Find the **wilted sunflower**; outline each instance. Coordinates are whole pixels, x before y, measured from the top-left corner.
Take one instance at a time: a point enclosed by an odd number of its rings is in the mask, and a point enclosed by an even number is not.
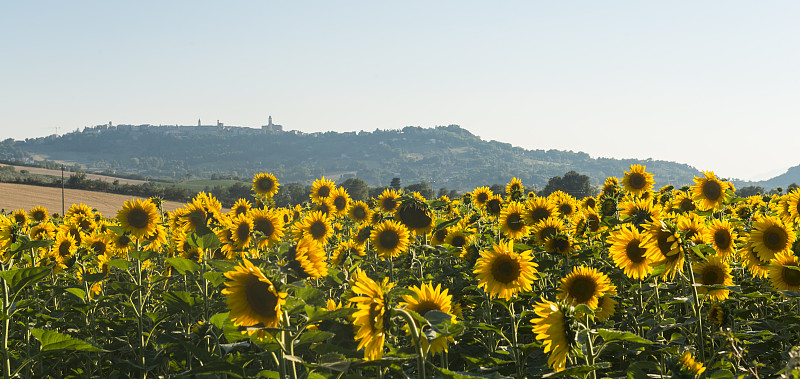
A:
[[[722,258],[726,260],[730,259],[735,253],[735,243],[737,236],[728,220],[713,219],[711,225],[707,226],[705,234],[705,240],[707,244],[712,244]]]
[[[477,276],[479,283],[478,288],[483,287],[485,291],[489,293],[491,297],[498,297],[508,300],[520,292],[531,290],[533,280],[537,279],[537,264],[532,261],[531,251],[528,250],[518,254],[513,251],[513,240],[493,245],[493,250],[481,251],[480,256],[477,260],[473,271]]]
[[[789,227],[776,217],[770,216],[759,216],[753,223],[753,229],[750,234],[749,241],[752,245],[753,249],[763,261],[770,261],[776,255],[780,253],[789,251],[796,239],[796,235]]]
[[[329,198],[335,187],[334,181],[326,180],[324,176],[322,178],[315,180],[312,184],[312,189],[310,195],[311,200],[316,203],[325,199]]]
[[[506,185],[505,189],[506,193],[511,200],[516,201],[522,198],[524,188],[520,179],[513,177],[510,182]]]
[[[534,305],[534,311],[541,318],[535,318],[530,321],[534,324],[533,330],[536,334],[536,340],[543,340],[544,353],[551,352],[547,362],[550,367],[556,371],[561,371],[565,368],[566,360],[574,335],[570,328],[565,310],[557,304],[544,299],[543,301]]]
[[[701,210],[707,210],[720,208],[726,200],[725,190],[729,188],[729,184],[719,180],[712,171],[703,171],[704,177],[694,177],[695,184],[691,187],[692,193],[692,198],[697,206]]]
[[[625,175],[622,180],[622,186],[630,193],[636,196],[639,196],[647,192],[651,191],[655,183],[653,179],[653,174],[646,172],[646,166],[635,164],[630,166],[630,172],[624,171]]]
[[[310,212],[305,215],[299,225],[295,225],[295,230],[294,237],[297,241],[303,238],[310,238],[323,245],[327,243],[327,239],[333,234],[333,229],[328,218],[322,212],[314,211],[315,212]]]
[[[642,247],[646,249],[647,258],[651,261],[651,266],[665,265],[665,269],[661,276],[669,280],[674,279],[675,274],[682,271],[685,257],[681,249],[680,240],[676,232],[673,228],[658,220],[647,225]]]
[[[295,248],[294,259],[305,274],[313,278],[320,278],[327,275],[326,253],[322,245],[318,242],[309,238],[302,238]]]
[[[40,206],[36,206],[30,210],[29,213],[30,218],[35,222],[43,222],[49,219],[48,209],[44,207]]]
[[[333,207],[332,211],[338,215],[342,215],[346,214],[349,206],[351,202],[350,196],[345,189],[340,187],[334,188],[329,197],[331,203]]]
[[[379,224],[371,231],[370,236],[371,244],[374,248],[384,259],[396,257],[406,252],[408,249],[410,241],[410,234],[407,228],[400,223],[392,220],[385,220]]]
[[[694,274],[696,283],[704,285],[696,288],[699,294],[704,294],[712,300],[719,301],[725,300],[729,294],[729,290],[725,289],[713,289],[709,290],[706,286],[722,285],[727,286],[733,285],[731,269],[727,263],[719,257],[712,256],[705,262],[698,262],[693,265]]]
[[[134,236],[141,238],[153,233],[157,225],[160,221],[160,216],[154,204],[148,200],[143,201],[139,199],[132,201],[126,201],[121,209],[117,213],[117,219],[122,229]]]
[[[487,201],[492,197],[493,193],[487,186],[476,188],[472,193],[473,203],[478,207],[483,208]]]
[[[379,284],[368,277],[361,269],[357,269],[353,279],[352,291],[358,296],[352,297],[348,301],[355,304],[357,310],[352,316],[356,334],[355,338],[359,341],[358,349],[364,349],[364,360],[379,360],[383,355],[383,348],[385,337],[384,319],[388,311],[385,301],[385,294],[393,288],[395,284],[389,283],[387,277]]]
[[[549,218],[558,216],[558,211],[555,204],[551,203],[548,198],[535,196],[528,199],[525,204],[527,211],[525,215],[525,219],[529,225],[535,225],[541,221]]]
[[[269,173],[259,173],[254,176],[252,183],[252,189],[257,195],[266,197],[267,198],[271,198],[278,192],[279,188],[279,184],[277,178],[273,174]]]
[[[397,208],[399,204],[397,199],[400,197],[400,193],[396,190],[389,189],[385,189],[378,198],[378,205],[381,212],[389,213],[393,213]]]
[[[356,201],[351,203],[348,209],[348,217],[352,220],[358,222],[366,222],[370,219],[371,213],[370,208],[362,201]]]
[[[536,242],[540,245],[544,246],[548,238],[555,235],[555,234],[564,232],[565,228],[563,220],[557,217],[550,217],[539,222],[533,226],[533,233],[535,237]]]
[[[590,268],[582,265],[573,269],[571,273],[561,280],[559,291],[557,296],[559,300],[564,300],[567,304],[574,305],[585,304],[593,309],[597,308],[599,299],[603,294],[616,294],[616,287],[612,285],[608,276],[594,268]]]
[[[403,300],[399,305],[404,308],[413,311],[423,317],[430,311],[437,310],[445,313],[451,316],[455,317],[452,311],[452,296],[448,293],[448,289],[441,289],[441,283],[434,288],[430,283],[423,283],[420,287],[412,286],[409,288],[415,295],[402,295]],[[429,351],[433,354],[437,354],[443,352],[447,352],[447,340],[454,341],[453,337],[438,336],[438,337],[429,342],[425,335],[421,333],[420,340],[422,344],[423,351]],[[430,343],[430,349],[427,348]],[[417,326],[419,331],[419,324]]]
[[[222,294],[226,296],[227,307],[230,311],[230,318],[236,326],[252,326],[260,324],[266,327],[277,327],[282,317],[281,307],[286,301],[287,294],[278,291],[271,281],[266,277],[259,268],[255,266],[247,259],[243,259],[243,264],[236,266],[235,270],[226,272],[225,276],[231,280],[226,282],[226,288],[222,290]]]
[[[283,219],[275,212],[264,209],[256,209],[250,211],[248,216],[252,221],[252,231],[260,233],[258,236],[258,246],[261,250],[280,242],[284,234],[283,227]]]
[[[643,280],[653,271],[652,262],[647,256],[647,250],[644,246],[644,236],[634,227],[624,227],[612,233],[608,238],[608,243],[612,244],[609,248],[609,253],[617,267],[623,269],[625,275],[631,278]]]
[[[790,252],[786,253],[778,253],[768,266],[768,274],[772,287],[779,291],[797,291],[800,287],[800,260]]]
[[[701,362],[697,362],[692,354],[688,349],[680,356],[680,362],[682,366],[682,371],[686,371],[691,373],[697,376],[701,375],[706,369]]]
[[[234,205],[231,209],[231,213],[236,216],[241,215],[245,215],[249,212],[251,208],[251,204],[246,200],[241,198],[236,201]]]
[[[433,215],[428,206],[421,197],[416,197],[403,200],[395,212],[396,216],[399,220],[408,230],[416,235],[423,235],[429,233],[433,227]]]
[[[500,225],[500,231],[505,234],[511,239],[518,240],[528,235],[529,231],[529,228],[524,219],[526,214],[526,210],[525,206],[517,202],[510,202],[501,212],[499,221]]]

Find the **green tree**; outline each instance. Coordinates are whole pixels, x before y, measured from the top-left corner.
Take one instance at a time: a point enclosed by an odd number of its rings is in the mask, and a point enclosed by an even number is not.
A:
[[[358,178],[348,178],[339,185],[346,190],[351,198],[352,199],[358,201],[367,201],[369,193],[367,184],[362,180]]]
[[[401,182],[399,177],[395,177],[391,180],[390,187],[396,190],[400,190],[401,186]]]
[[[592,196],[594,192],[590,183],[590,179],[588,176],[580,174],[575,171],[568,171],[563,177],[555,176],[550,178],[545,188],[541,191],[540,195],[546,196],[558,190],[560,190],[578,199],[581,199],[588,196]]]
[[[410,185],[405,187],[405,190],[409,192],[417,192],[425,198],[428,199],[432,199],[434,195],[434,191],[430,187],[428,183],[424,181]]]
[[[747,197],[759,194],[761,194],[765,193],[764,188],[760,186],[746,186],[741,188],[736,191],[736,195],[739,197]]]

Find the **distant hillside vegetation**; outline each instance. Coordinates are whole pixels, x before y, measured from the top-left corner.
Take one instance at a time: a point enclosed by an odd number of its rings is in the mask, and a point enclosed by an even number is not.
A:
[[[323,176],[339,181],[351,177],[358,177],[372,186],[388,185],[393,177],[400,177],[404,185],[424,181],[435,189],[443,187],[467,192],[478,186],[507,183],[512,177],[519,177],[525,186],[542,189],[549,179],[573,170],[591,177],[592,183],[599,186],[607,176],[621,177],[631,164],[644,164],[655,176],[657,186],[671,184],[678,186],[689,184],[700,172],[692,166],[672,162],[651,160],[592,158],[587,153],[553,150],[529,150],[496,141],[485,141],[456,125],[432,128],[406,127],[401,130],[376,130],[372,132],[346,132],[307,133],[260,130],[244,128],[221,128],[215,133],[169,133],[164,127],[139,126],[88,128],[58,137],[53,136],[16,142],[16,150],[53,160],[75,162],[89,170],[139,174],[156,178],[219,177],[236,177],[247,178],[259,172],[273,172],[282,183],[306,183]]]

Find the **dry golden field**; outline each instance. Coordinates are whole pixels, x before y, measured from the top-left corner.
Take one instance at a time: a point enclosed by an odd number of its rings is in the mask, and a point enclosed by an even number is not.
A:
[[[87,173],[85,178],[92,180],[100,180],[112,183],[116,180],[118,180],[120,184],[129,184],[138,185],[146,182],[143,180],[130,179]],[[18,166],[4,164],[0,164],[0,166],[10,166],[14,167],[16,171],[26,170],[32,174],[45,175],[60,177],[61,175],[61,171],[36,167]],[[74,173],[65,170],[64,175],[67,178]]]
[[[61,188],[7,183],[0,183],[0,208],[8,212],[18,209],[29,210],[38,205],[48,208],[50,213],[62,213]],[[113,217],[126,201],[137,197],[132,196],[72,189],[65,189],[65,206],[67,210],[72,203],[83,203],[97,209],[102,214],[108,217]],[[165,201],[163,207],[165,211],[170,211],[184,205],[176,202]]]

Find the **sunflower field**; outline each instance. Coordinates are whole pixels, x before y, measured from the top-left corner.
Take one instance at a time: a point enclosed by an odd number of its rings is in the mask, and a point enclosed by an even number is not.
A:
[[[403,378],[678,377],[800,377],[800,242],[796,236],[800,219],[800,192],[738,198],[732,185],[707,171],[690,186],[656,190],[652,174],[636,164],[618,178],[608,178],[597,196],[578,199],[559,191],[545,197],[525,193],[521,181],[512,178],[501,197],[483,186],[456,199],[425,200],[418,194],[388,190],[369,202],[353,201],[346,191],[324,177],[314,182],[309,201],[290,208],[275,207],[272,198],[279,186],[278,178],[266,172],[253,177],[254,204],[241,200],[227,213],[213,196],[202,193],[175,212],[163,212],[160,199],[127,201],[115,215],[101,215],[86,204],[74,204],[60,217],[41,207],[0,215],[0,252],[2,256],[2,374],[4,378],[125,377]]]

